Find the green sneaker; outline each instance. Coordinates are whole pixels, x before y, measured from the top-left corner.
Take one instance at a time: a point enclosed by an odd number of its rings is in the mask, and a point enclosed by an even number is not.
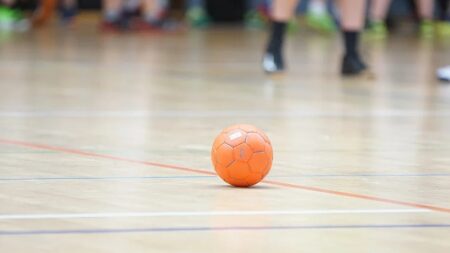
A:
[[[371,37],[378,39],[382,39],[386,38],[388,34],[388,30],[386,26],[385,22],[381,21],[371,21],[369,26],[369,30],[368,31]]]
[[[433,21],[429,20],[422,20],[420,24],[420,33],[421,37],[426,38],[432,38],[434,35],[434,28]]]
[[[246,27],[252,29],[262,29],[266,27],[267,23],[263,16],[258,11],[254,10],[250,11],[248,11],[245,15],[244,22]]]
[[[195,28],[204,28],[209,26],[211,21],[205,9],[200,7],[196,7],[188,9],[187,14],[187,18],[190,25]]]
[[[436,30],[437,34],[441,37],[450,37],[450,22],[446,21],[440,21],[436,23]]]
[[[4,7],[0,7],[0,30],[14,30],[17,25],[21,23],[24,19],[24,16],[21,11],[8,8]]]
[[[332,16],[326,13],[322,13],[318,14],[317,13],[309,12],[306,16],[306,22],[309,27],[320,32],[327,33],[331,33],[335,31],[336,31],[336,26]]]

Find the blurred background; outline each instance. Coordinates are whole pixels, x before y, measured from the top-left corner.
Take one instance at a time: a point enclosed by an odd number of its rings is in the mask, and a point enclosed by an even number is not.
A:
[[[0,15],[0,28],[4,31],[25,31],[35,27],[44,26],[56,21],[61,25],[69,27],[75,24],[80,15],[95,14],[100,18],[99,27],[104,30],[135,30],[174,29],[184,25],[193,28],[204,28],[214,24],[243,24],[246,28],[259,29],[264,29],[268,24],[271,1],[267,0],[157,0],[44,0],[37,1],[28,0],[1,0]],[[445,8],[448,4],[448,0],[424,0],[420,1],[408,0],[370,0],[367,9],[367,29],[376,37],[385,37],[388,31],[398,31],[402,29],[411,31],[418,27],[422,36],[429,37],[436,34],[440,36],[450,36],[450,26],[448,12]],[[304,27],[323,33],[330,33],[336,30],[336,25],[339,21],[339,14],[336,10],[334,1],[326,0],[303,0],[297,10],[298,18],[290,23],[290,30],[295,31]],[[433,11],[432,16],[425,10],[420,2],[428,2],[432,7]],[[433,26],[430,21],[436,22]]]

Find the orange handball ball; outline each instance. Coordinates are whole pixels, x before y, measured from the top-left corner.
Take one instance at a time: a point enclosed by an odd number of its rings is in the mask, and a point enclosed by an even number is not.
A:
[[[213,145],[211,154],[212,162],[217,173],[224,181],[234,186],[241,187],[248,187],[256,184],[262,180],[268,173],[272,167],[273,153],[271,143],[267,136],[262,130],[250,125],[234,125],[223,130],[216,138]]]

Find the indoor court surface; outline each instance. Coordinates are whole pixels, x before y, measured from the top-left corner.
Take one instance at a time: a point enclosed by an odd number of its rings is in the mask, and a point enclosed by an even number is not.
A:
[[[435,69],[450,62],[450,41],[423,41],[413,35],[395,36],[384,42],[364,40],[362,49],[377,78],[343,78],[339,76],[340,39],[302,32],[288,38],[289,71],[282,75],[268,78],[261,70],[260,62],[267,34],[263,31],[248,31],[239,27],[218,27],[214,29],[166,34],[102,34],[97,31],[97,20],[84,17],[76,28],[69,32],[54,26],[22,34],[0,34],[0,253],[41,252],[248,252],[431,252],[450,252],[450,85],[435,81]],[[225,127],[240,123],[252,124],[266,131],[273,144],[274,160],[272,170],[263,182],[251,188],[237,188],[229,186],[216,176],[210,158],[211,145],[216,135]]]

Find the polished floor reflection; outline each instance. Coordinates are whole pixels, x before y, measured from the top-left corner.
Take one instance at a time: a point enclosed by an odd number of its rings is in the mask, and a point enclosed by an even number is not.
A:
[[[413,37],[392,37],[386,42],[363,40],[364,55],[376,74],[376,79],[343,79],[338,74],[340,36],[326,37],[302,32],[289,38],[287,51],[289,71],[282,76],[270,78],[262,73],[259,64],[266,33],[226,27],[173,34],[101,34],[96,31],[95,20],[83,19],[71,32],[52,27],[24,34],[1,34],[0,43],[0,252],[322,252],[449,252],[450,229],[450,86],[435,80],[434,70],[441,65],[450,64],[450,41],[423,41]],[[272,140],[274,148],[274,166],[266,181],[250,189],[230,188],[214,175],[209,157],[212,141],[222,128],[235,123],[249,123],[264,129]]]

